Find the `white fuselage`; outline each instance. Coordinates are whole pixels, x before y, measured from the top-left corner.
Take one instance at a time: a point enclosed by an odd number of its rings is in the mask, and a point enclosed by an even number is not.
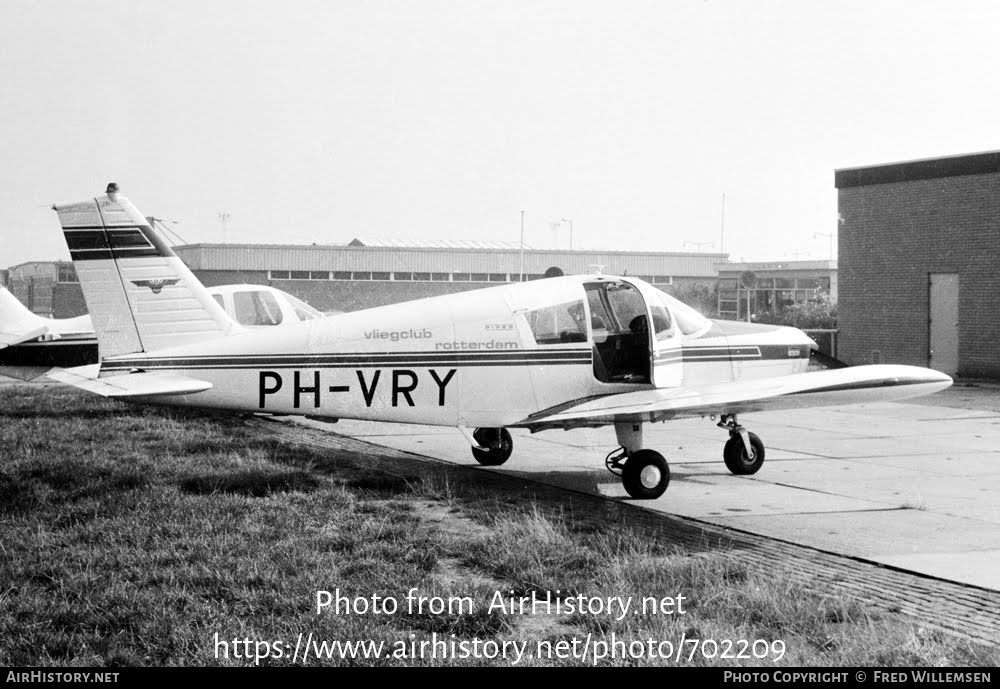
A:
[[[103,361],[102,377],[138,369],[179,374],[210,382],[213,387],[205,392],[170,398],[170,403],[272,413],[468,427],[497,427],[513,425],[538,412],[591,397],[653,388],[654,382],[603,382],[595,375],[595,334],[588,329],[585,340],[539,344],[526,318],[534,308],[585,298],[583,276],[472,291],[318,319],[271,331],[243,333],[164,351],[116,357]],[[682,367],[667,385],[700,385],[802,372],[807,367],[811,341],[796,329],[717,322],[710,331],[692,339],[679,334],[655,353],[654,369]]]

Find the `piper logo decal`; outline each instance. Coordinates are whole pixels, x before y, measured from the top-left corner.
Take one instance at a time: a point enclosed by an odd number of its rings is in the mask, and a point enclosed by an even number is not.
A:
[[[138,287],[149,287],[153,294],[159,294],[164,287],[171,286],[179,282],[179,278],[156,278],[156,279],[132,281],[132,283]]]

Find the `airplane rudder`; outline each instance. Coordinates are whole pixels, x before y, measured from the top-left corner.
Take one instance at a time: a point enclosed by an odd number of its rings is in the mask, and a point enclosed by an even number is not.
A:
[[[120,193],[117,184],[111,183],[104,196],[77,203],[55,206],[97,332],[102,357],[167,348],[221,335],[232,329],[232,321],[144,216]]]

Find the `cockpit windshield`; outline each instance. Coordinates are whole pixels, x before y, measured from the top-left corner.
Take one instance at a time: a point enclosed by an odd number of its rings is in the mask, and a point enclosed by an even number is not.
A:
[[[706,333],[712,326],[712,322],[693,308],[660,290],[654,290],[667,308],[673,315],[678,327],[684,335],[690,338],[698,337]]]
[[[296,315],[300,321],[304,321],[322,317],[323,315],[321,312],[299,299],[285,292],[279,290],[292,307]]]

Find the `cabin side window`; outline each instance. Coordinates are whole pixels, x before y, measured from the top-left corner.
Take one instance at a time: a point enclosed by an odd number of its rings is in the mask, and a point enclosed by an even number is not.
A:
[[[588,336],[584,303],[582,299],[529,311],[525,315],[536,343],[540,345],[554,345],[577,342],[587,342]]]

